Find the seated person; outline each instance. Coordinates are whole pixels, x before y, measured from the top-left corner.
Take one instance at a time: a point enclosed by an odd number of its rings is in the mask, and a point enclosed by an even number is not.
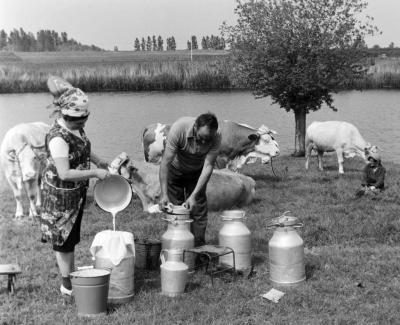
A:
[[[357,191],[356,196],[361,196],[369,192],[376,194],[380,192],[384,189],[384,182],[386,170],[382,165],[380,156],[377,151],[373,151],[368,153],[368,162],[363,171],[363,178],[361,188]]]

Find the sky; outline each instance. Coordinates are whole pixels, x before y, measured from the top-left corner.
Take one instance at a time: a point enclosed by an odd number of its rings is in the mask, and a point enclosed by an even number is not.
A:
[[[199,43],[202,37],[208,35],[220,35],[219,28],[224,20],[230,25],[235,24],[236,18],[234,11],[236,0],[0,0],[0,29],[4,29],[8,33],[14,28],[22,28],[27,32],[35,33],[41,29],[55,30],[59,33],[67,32],[68,36],[86,45],[95,45],[107,50],[113,50],[115,45],[120,50],[133,50],[134,39],[155,35],[161,35],[164,40],[164,45],[167,37],[175,36],[178,49],[185,49],[188,40],[195,34]],[[382,31],[382,35],[376,35],[372,38],[366,38],[368,46],[378,45],[382,47],[388,46],[391,42],[400,47],[400,19],[398,18],[400,10],[400,0],[368,0],[369,5],[365,12],[373,17],[375,24]]]

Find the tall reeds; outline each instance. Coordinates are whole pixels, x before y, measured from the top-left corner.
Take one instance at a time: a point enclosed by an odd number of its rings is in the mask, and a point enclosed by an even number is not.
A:
[[[191,90],[218,89],[232,88],[229,77],[229,71],[224,64],[216,60],[195,62],[185,61],[168,61],[133,63],[75,65],[71,64],[64,64],[52,66],[40,65],[39,70],[37,65],[27,64],[0,66],[0,93],[47,91],[46,82],[49,75],[57,75],[67,80],[75,86],[85,91],[127,91],[160,90],[174,90],[187,89]]]
[[[227,57],[203,59],[192,62],[184,59],[175,60],[123,61],[90,62],[90,60],[65,63],[66,62],[46,61],[38,63],[9,62],[5,64],[0,63],[0,93],[37,92],[47,91],[46,81],[49,75],[58,75],[85,91],[122,91],[179,90],[183,89],[190,90],[217,90],[243,87],[243,83],[239,80],[234,68],[230,66]],[[370,66],[368,72],[364,77],[354,80],[346,85],[346,89],[376,89],[389,88],[400,89],[400,58],[386,58],[384,59],[376,59],[374,64]]]

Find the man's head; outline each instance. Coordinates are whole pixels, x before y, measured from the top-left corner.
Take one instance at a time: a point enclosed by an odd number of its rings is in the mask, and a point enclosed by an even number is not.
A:
[[[208,144],[212,141],[216,134],[218,129],[218,123],[217,119],[215,115],[211,113],[206,113],[197,117],[194,127],[195,136],[196,142],[203,145]]]

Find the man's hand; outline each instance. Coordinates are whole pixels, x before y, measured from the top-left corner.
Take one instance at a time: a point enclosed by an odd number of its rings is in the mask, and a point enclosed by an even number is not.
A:
[[[159,205],[161,210],[165,212],[172,211],[172,204],[169,200],[168,196],[163,196],[160,201]]]
[[[197,204],[194,196],[192,195],[190,195],[187,200],[186,200],[184,204],[186,208],[190,211],[194,211],[193,210],[196,206]]]

